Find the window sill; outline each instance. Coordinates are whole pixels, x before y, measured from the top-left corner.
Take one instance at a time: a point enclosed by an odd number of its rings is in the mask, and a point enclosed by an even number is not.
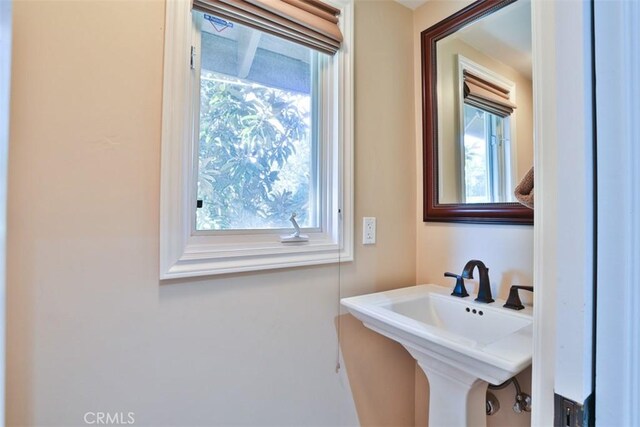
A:
[[[341,249],[340,245],[330,239],[311,236],[311,241],[304,243],[281,243],[277,241],[249,244],[231,244],[213,245],[208,243],[200,244],[191,239],[184,249],[183,254],[166,265],[161,266],[161,280],[169,279],[245,272],[296,267],[353,261],[353,251]],[[274,240],[278,238],[273,236]]]

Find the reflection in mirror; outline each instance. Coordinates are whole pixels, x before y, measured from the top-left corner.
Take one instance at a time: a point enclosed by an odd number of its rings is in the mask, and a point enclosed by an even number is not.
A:
[[[530,0],[519,0],[477,20],[436,41],[436,70],[438,169],[438,204],[510,203],[515,201],[512,191],[533,164],[533,146],[531,38]]]

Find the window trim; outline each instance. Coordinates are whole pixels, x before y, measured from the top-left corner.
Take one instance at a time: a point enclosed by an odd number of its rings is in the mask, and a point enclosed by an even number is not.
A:
[[[322,111],[324,123],[329,123],[322,131],[321,138],[329,137],[330,156],[323,156],[321,161],[328,163],[326,213],[321,220],[324,232],[310,232],[310,242],[304,244],[280,243],[279,239],[268,233],[209,235],[193,232],[194,210],[196,195],[194,181],[197,177],[193,120],[197,120],[192,95],[193,85],[198,79],[193,78],[190,47],[197,38],[198,32],[191,15],[191,0],[169,0],[166,7],[162,125],[160,216],[160,279],[200,276],[353,261],[353,59],[351,52],[353,44],[353,0],[333,0],[329,3],[341,10],[340,25],[344,38],[342,48],[328,60],[327,84],[321,87],[322,97],[337,107]]]

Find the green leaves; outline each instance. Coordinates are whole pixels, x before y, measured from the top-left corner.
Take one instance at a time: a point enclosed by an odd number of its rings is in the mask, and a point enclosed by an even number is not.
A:
[[[203,230],[216,229],[275,228],[290,227],[289,216],[295,211],[301,224],[306,225],[308,218],[312,160],[310,136],[310,96],[285,91],[239,80],[233,80],[220,74],[206,73],[201,78],[201,105],[199,147],[198,198],[203,200],[203,207],[197,210],[197,228]]]

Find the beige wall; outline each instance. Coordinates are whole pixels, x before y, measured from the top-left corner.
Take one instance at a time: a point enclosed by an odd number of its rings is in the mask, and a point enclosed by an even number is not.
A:
[[[417,238],[416,247],[416,278],[418,283],[434,283],[451,286],[450,280],[443,277],[445,271],[459,272],[469,259],[477,258],[483,260],[490,269],[493,294],[505,299],[511,284],[532,284],[533,258],[533,228],[526,226],[502,226],[422,223],[422,180],[417,176],[416,201]],[[471,3],[467,1],[437,1],[429,1],[414,12],[414,83],[417,89],[421,87],[420,74],[420,32]],[[495,416],[488,418],[488,426],[506,425],[513,426],[525,426],[530,424],[530,414],[517,415],[510,409],[514,395],[512,387],[497,392],[503,409]],[[416,374],[416,425],[426,425],[428,386],[423,374],[417,369]],[[421,172],[422,163],[421,93],[415,90],[414,102],[416,118],[416,169]],[[530,391],[530,371],[526,371],[518,377],[525,391]],[[530,295],[523,295],[523,301],[531,302]]]
[[[135,412],[137,424],[351,425],[425,425],[428,384],[408,354],[398,345],[370,331],[338,308],[339,297],[428,282],[450,285],[442,276],[443,271],[459,271],[467,260],[478,256],[490,267],[494,292],[504,298],[510,283],[531,284],[532,232],[531,227],[422,224],[419,32],[468,3],[430,1],[414,13],[393,1],[356,1],[355,65],[356,117],[356,259],[353,263],[158,283],[158,207],[164,2],[15,2],[10,169],[8,273],[8,425],[82,425],[85,411]],[[511,413],[512,390],[498,392],[503,408],[499,417],[489,419],[490,425],[527,425],[527,417]],[[377,245],[361,246],[361,216],[376,216],[378,221]],[[335,374],[339,335],[344,368]],[[520,376],[527,390],[529,373]]]
[[[158,283],[158,213],[164,3],[160,1],[129,2],[77,1],[14,2],[14,50],[11,130],[8,265],[8,425],[81,425],[86,411],[134,412],[137,425],[354,425],[358,419],[365,425],[412,425],[415,363],[401,347],[369,331],[348,316],[338,317],[338,297],[415,284],[415,218],[416,170],[414,142],[411,11],[393,2],[358,2],[356,6],[356,261],[339,267],[334,265]],[[361,216],[378,217],[378,243],[373,246],[360,246]],[[342,335],[344,367],[336,375],[337,331]]]

